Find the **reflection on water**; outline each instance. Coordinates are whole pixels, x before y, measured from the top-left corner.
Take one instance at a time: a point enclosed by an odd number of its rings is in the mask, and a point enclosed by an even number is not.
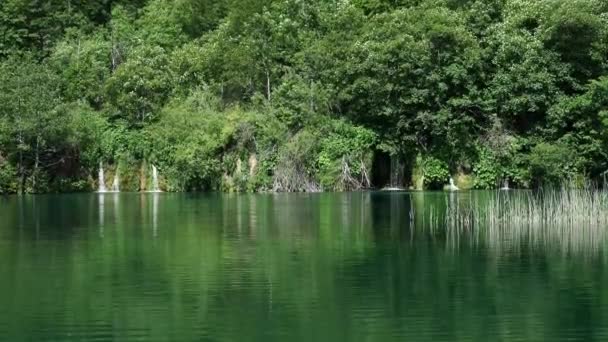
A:
[[[496,229],[450,229],[445,223],[445,212],[474,203],[482,204],[487,193],[388,193],[219,195],[207,194],[103,194],[0,197],[0,340],[102,340],[170,340],[282,341],[307,340],[351,341],[558,340],[605,340],[608,336],[608,274],[605,270],[605,230],[583,228],[579,230],[506,228]]]
[[[158,208],[159,196],[160,196],[158,192],[154,192],[156,193],[152,193],[152,216],[153,236],[156,238],[158,234]]]
[[[103,237],[104,233],[104,229],[105,209],[105,195],[104,193],[100,193],[98,198],[99,206],[98,212],[99,214],[99,233],[100,237]]]

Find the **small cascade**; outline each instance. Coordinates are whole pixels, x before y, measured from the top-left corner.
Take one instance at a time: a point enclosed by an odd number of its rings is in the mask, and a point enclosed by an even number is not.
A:
[[[383,190],[402,190],[404,182],[404,167],[399,157],[395,156],[391,156],[390,161],[390,183]]]
[[[161,192],[160,188],[159,187],[158,175],[158,171],[156,167],[153,164],[152,166],[152,187],[151,192]]]
[[[390,183],[391,187],[395,187],[397,188],[402,186],[403,182],[403,175],[402,164],[398,157],[391,157],[391,170]]]
[[[105,178],[104,174],[103,163],[100,161],[99,165],[98,182],[99,183],[98,188],[98,192],[102,193],[107,192],[107,189],[105,183]]]
[[[505,179],[503,185],[503,187],[499,190],[505,191],[509,191],[510,189],[508,179]]]
[[[114,177],[111,189],[112,192],[120,192],[119,175],[117,171],[114,176]]]
[[[455,184],[453,178],[451,177],[450,176],[448,189],[451,191],[458,191],[459,189]]]

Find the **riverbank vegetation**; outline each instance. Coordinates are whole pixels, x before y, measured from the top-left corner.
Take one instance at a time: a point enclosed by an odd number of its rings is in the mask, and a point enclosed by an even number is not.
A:
[[[96,190],[100,164],[120,178],[122,190],[145,190],[151,164],[158,168],[163,190],[286,191],[346,190],[390,186],[441,189],[452,176],[461,188],[495,189],[507,182],[514,187],[530,188],[569,181],[582,184],[589,180],[602,183],[608,164],[608,3],[601,0],[346,0],[301,1],[297,0],[168,0],[48,1],[4,0],[0,5],[0,193]]]

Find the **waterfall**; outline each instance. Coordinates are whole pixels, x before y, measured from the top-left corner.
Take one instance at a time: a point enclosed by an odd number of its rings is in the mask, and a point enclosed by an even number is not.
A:
[[[452,191],[458,191],[459,189],[454,183],[454,181],[452,177],[450,177],[449,180],[449,190]]]
[[[105,183],[105,180],[103,167],[103,163],[100,161],[99,165],[98,182],[99,183],[98,188],[98,192],[102,193],[107,191]]]
[[[119,176],[118,171],[116,171],[112,185],[111,190],[113,192],[120,192]]]
[[[153,164],[152,166],[152,188],[151,192],[161,192],[160,188],[159,187],[158,175],[158,171],[156,167]]]
[[[390,166],[390,185],[385,189],[391,190],[395,190],[402,189],[404,182],[404,167],[399,157],[397,156],[391,156],[390,161],[391,165]]]
[[[503,186],[500,190],[506,191],[510,190],[508,179],[505,179],[503,185]]]

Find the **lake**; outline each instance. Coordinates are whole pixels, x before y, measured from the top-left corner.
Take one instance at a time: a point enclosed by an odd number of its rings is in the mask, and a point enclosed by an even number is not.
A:
[[[606,239],[602,232],[577,240],[558,234],[530,234],[520,231],[452,230],[438,223],[445,207],[469,200],[471,196],[484,197],[484,192],[445,193],[441,192],[363,192],[353,193],[224,195],[216,194],[89,194],[0,197],[0,341],[113,341],[425,341],[604,341],[608,339],[608,283]]]

